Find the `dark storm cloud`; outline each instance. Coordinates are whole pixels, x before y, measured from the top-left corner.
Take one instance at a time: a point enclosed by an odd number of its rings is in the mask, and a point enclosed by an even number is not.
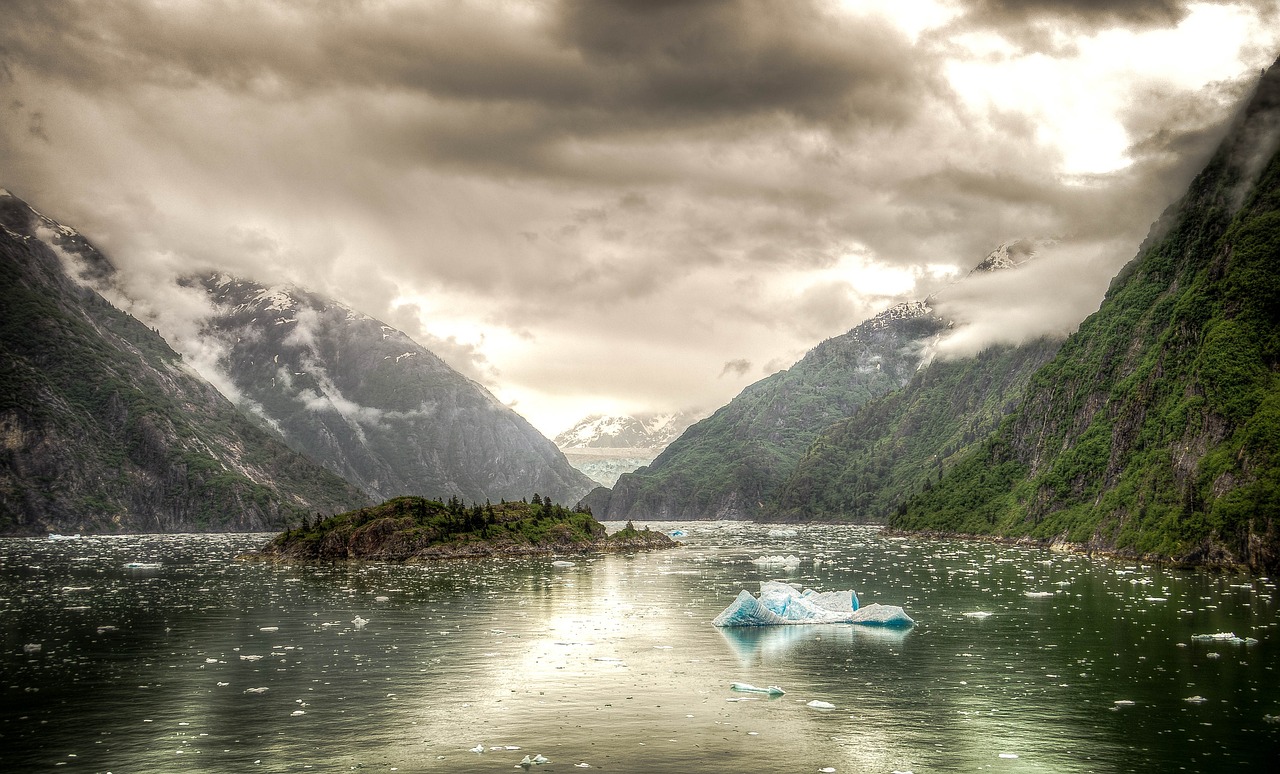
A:
[[[749,0],[680,3],[566,2],[537,6],[538,15],[495,15],[493,5],[463,2],[392,7],[357,4],[222,2],[199,4],[178,15],[145,3],[48,3],[43,0],[14,0],[0,34],[3,61],[86,90],[135,90],[141,82],[175,90],[207,85],[261,99],[308,99],[318,94],[360,91],[391,103],[352,106],[368,112],[357,124],[403,156],[544,174],[567,161],[553,149],[569,140],[716,126],[738,133],[753,120],[789,120],[830,127],[905,121],[919,107],[922,90],[931,87],[927,64],[889,23],[841,18],[820,2]]]
[[[407,330],[477,379],[553,393],[568,383],[654,408],[720,403],[763,368],[771,372],[882,307],[916,277],[920,296],[949,275],[937,267],[972,266],[999,243],[1031,236],[1053,246],[1044,267],[950,296],[949,305],[974,331],[965,349],[1013,327],[1064,329],[1084,315],[1161,209],[1182,189],[1218,137],[1241,87],[1236,72],[1215,70],[1230,82],[1189,91],[1177,77],[1137,76],[1087,40],[1090,31],[1168,29],[1195,7],[1178,3],[973,2],[922,26],[892,16],[898,8],[822,0],[330,2],[326,0],[192,0],[185,3],[6,0],[0,22],[0,182],[83,230],[122,264],[159,319],[184,314],[155,278],[200,267],[306,284]],[[964,92],[952,66],[1042,67],[1047,92],[1072,97],[1062,80],[1091,77],[1113,116],[1117,100],[1132,163],[1108,173],[1066,178],[1053,105],[979,88]],[[983,316],[1009,293],[1020,298],[1016,319]],[[1227,55],[1251,63],[1242,41],[1227,42]],[[1273,45],[1277,36],[1258,25],[1254,46]]]

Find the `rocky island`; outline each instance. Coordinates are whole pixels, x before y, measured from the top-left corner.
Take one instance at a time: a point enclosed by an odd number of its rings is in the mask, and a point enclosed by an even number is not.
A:
[[[280,534],[264,547],[262,554],[270,558],[309,560],[368,560],[409,562],[439,559],[629,551],[669,548],[681,545],[663,533],[635,527],[631,524],[612,534],[585,509],[568,509],[536,495],[529,501],[466,506],[456,497],[444,502],[413,496],[398,497],[376,505],[301,524]]]

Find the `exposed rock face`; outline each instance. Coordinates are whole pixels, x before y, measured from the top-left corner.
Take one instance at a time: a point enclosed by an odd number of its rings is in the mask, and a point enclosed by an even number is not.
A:
[[[924,302],[901,303],[861,324],[847,333],[822,342],[791,368],[754,383],[711,416],[693,425],[647,467],[622,476],[611,492],[594,491],[586,503],[604,520],[635,518],[676,519],[754,519],[763,513],[767,498],[788,473],[819,431],[846,417],[871,398],[901,387],[911,378],[922,360],[925,343],[948,326]]]
[[[474,500],[516,498],[535,491],[564,502],[574,502],[593,486],[550,441],[480,385],[464,377],[400,331],[327,298],[293,287],[269,287],[222,274],[199,279],[219,311],[207,322],[206,334],[219,340],[227,354],[220,364],[246,401],[246,407],[282,434],[289,444],[378,499],[413,494]]]
[[[22,201],[3,190],[0,201],[0,293],[5,308],[0,320],[0,532],[11,534],[62,532],[156,532],[278,529],[310,512],[336,512],[368,502],[362,493],[290,449],[241,415],[218,391],[190,369],[156,332],[114,307],[88,285],[111,276],[112,265],[78,233],[36,213]]]
[[[1053,540],[1133,555],[1235,563],[1260,568],[1280,567],[1280,272],[1280,66],[1268,69],[1248,107],[1186,195],[1165,213],[1135,259],[1116,277],[1101,307],[1065,343],[1054,360],[1033,377],[1027,394],[1000,429],[892,522],[896,527]]]

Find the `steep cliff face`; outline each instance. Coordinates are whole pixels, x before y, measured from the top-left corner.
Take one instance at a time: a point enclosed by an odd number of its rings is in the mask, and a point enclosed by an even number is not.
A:
[[[884,523],[909,496],[928,486],[969,449],[986,438],[1018,403],[1032,374],[1054,355],[1062,341],[1042,339],[1018,346],[995,346],[969,358],[934,362],[917,373],[905,388],[872,400],[854,414],[821,432],[767,505],[765,516],[768,520],[836,521],[856,523]]]
[[[648,466],[621,477],[611,492],[596,490],[586,502],[600,519],[611,520],[634,518],[673,519],[723,518],[738,519],[759,517],[771,492],[780,484],[819,431],[844,418],[872,398],[905,385],[920,364],[925,342],[947,326],[922,301],[900,304],[872,318],[847,333],[819,344],[794,366],[751,385],[720,410],[689,428]]]
[[[109,276],[111,265],[80,234],[40,215],[6,191],[0,191],[0,286],[5,311],[0,318],[0,532],[17,535],[53,532],[152,532],[278,529],[308,513],[341,511],[367,502],[363,494],[292,450],[247,420],[209,384],[187,368],[159,335],[111,305],[86,284]]]
[[[916,498],[893,524],[902,528],[1062,539],[1100,548],[1183,559],[1276,567],[1280,552],[1280,208],[1280,66],[1272,66],[1221,147],[1181,201],[1169,209],[1135,259],[1115,279],[1100,309],[1064,344],[1055,359],[1033,377],[1026,397],[982,448],[958,461],[937,486]]]
[[[595,484],[568,464],[563,454],[524,419],[400,331],[329,299],[297,288],[269,287],[220,274],[198,280],[218,309],[204,331],[221,342],[226,355],[220,364],[244,398],[248,409],[282,434],[289,444],[380,500],[403,495],[456,496],[471,501],[515,499],[534,491],[563,502],[575,502]]]

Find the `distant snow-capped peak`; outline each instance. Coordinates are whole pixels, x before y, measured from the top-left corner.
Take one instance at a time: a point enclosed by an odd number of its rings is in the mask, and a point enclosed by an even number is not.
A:
[[[555,444],[562,449],[613,448],[662,448],[671,442],[693,423],[694,417],[685,412],[669,412],[639,415],[590,415],[558,435],[554,440]]]

